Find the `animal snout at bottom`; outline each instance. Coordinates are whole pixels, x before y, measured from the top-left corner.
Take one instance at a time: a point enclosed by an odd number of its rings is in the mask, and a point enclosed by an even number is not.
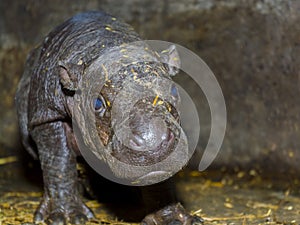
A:
[[[173,137],[173,135],[169,128],[168,128],[166,123],[163,118],[158,117],[154,117],[156,118],[147,119],[148,121],[147,122],[143,121],[143,123],[137,124],[136,125],[136,121],[129,124],[134,124],[132,125],[130,130],[132,134],[130,135],[129,146],[131,149],[139,151],[145,151],[155,149],[157,148],[165,142],[167,142],[172,141]],[[140,118],[140,123],[143,119],[144,118]]]

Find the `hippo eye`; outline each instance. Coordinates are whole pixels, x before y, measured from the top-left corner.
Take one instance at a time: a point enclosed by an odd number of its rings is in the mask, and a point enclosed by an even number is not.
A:
[[[106,107],[105,102],[102,96],[101,97],[97,97],[93,99],[93,108],[96,113],[99,113],[100,116],[103,116]]]
[[[101,110],[102,106],[103,108],[103,103],[101,99],[99,98],[98,98],[94,100],[94,107],[95,111],[97,111]]]
[[[178,91],[176,85],[173,84],[171,88],[171,95],[176,98],[178,98]]]

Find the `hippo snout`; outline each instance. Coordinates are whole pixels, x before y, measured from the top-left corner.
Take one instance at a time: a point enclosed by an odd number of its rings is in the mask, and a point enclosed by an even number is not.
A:
[[[151,150],[159,147],[163,142],[167,142],[171,141],[172,137],[174,136],[171,132],[163,118],[157,117],[155,117],[150,119],[145,123],[144,121],[142,124],[136,124],[136,121],[140,121],[143,119],[130,121],[131,129],[132,134],[129,141],[129,147],[134,150],[141,151]],[[135,116],[135,118],[137,117],[139,116]]]

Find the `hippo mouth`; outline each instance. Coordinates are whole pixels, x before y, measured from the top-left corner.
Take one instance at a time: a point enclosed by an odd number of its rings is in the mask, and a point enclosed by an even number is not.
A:
[[[111,155],[120,161],[127,164],[137,166],[149,166],[160,162],[167,158],[175,149],[177,143],[180,136],[175,134],[175,132],[168,128],[166,133],[167,133],[166,137],[158,145],[153,148],[146,149],[141,145],[140,145],[139,141],[134,140],[130,140],[130,146],[125,145],[118,139],[116,135],[114,135],[112,143],[112,151]]]

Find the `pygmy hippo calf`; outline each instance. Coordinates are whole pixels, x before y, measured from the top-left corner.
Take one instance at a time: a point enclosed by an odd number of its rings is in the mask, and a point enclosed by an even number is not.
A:
[[[185,154],[186,139],[180,127],[180,115],[177,108],[179,100],[178,90],[171,82],[171,76],[177,72],[175,66],[179,64],[177,49],[173,46],[159,54],[149,48],[129,25],[103,12],[86,12],[74,16],[50,32],[41,45],[32,51],[28,57],[23,75],[16,94],[16,103],[23,144],[31,155],[40,160],[43,173],[44,187],[44,196],[34,216],[35,222],[44,221],[50,224],[83,224],[94,216],[92,211],[87,207],[79,196],[76,163],[76,157],[82,153],[82,145],[110,170],[114,176],[130,182],[134,185],[146,185],[161,181],[173,175],[170,171],[179,170],[188,160],[180,156]],[[189,215],[173,197],[166,199],[169,194],[160,191],[150,188],[147,192],[147,198],[157,202],[157,209],[143,219],[142,224],[199,224],[203,221],[198,217]],[[153,198],[150,189],[154,192]],[[161,192],[161,198],[157,195]]]

